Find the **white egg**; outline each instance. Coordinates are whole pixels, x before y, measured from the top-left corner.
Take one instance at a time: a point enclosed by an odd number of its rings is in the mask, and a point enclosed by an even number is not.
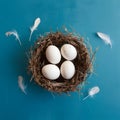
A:
[[[62,77],[66,79],[70,79],[74,76],[75,72],[75,68],[74,64],[70,61],[67,61],[63,62],[60,68],[61,73]]]
[[[56,46],[52,45],[51,45],[47,47],[46,52],[46,57],[49,62],[53,64],[58,64],[60,62],[61,58],[61,54],[59,50]]]
[[[64,44],[61,48],[61,53],[64,58],[68,60],[72,60],[76,58],[77,54],[76,48],[72,45],[70,44]]]
[[[53,80],[57,79],[60,75],[60,71],[58,67],[57,66],[52,64],[48,64],[48,65],[43,66],[42,71],[42,73],[44,76],[45,77],[48,79]]]

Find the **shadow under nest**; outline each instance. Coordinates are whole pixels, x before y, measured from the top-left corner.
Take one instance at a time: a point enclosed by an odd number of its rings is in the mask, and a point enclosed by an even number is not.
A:
[[[92,61],[90,56],[90,52],[89,52],[83,39],[83,38],[75,36],[70,33],[65,34],[61,32],[56,32],[54,33],[50,33],[44,36],[39,38],[33,47],[30,52],[29,66],[28,68],[32,75],[35,81],[38,84],[43,87],[47,89],[48,91],[60,93],[66,93],[71,91],[75,91],[79,89],[78,86],[78,85],[83,83],[86,79],[87,75],[91,73],[90,72],[92,68]],[[73,45],[76,49],[77,51],[77,57],[72,61],[75,66],[75,73],[73,77],[69,80],[64,79],[60,74],[60,77],[58,79],[54,80],[50,80],[46,78],[42,75],[42,67],[47,64],[49,64],[48,60],[46,58],[45,52],[47,47],[50,45],[54,45],[58,47],[60,49],[63,44],[69,44]],[[61,62],[56,66],[60,67],[64,60],[66,59],[62,58]]]

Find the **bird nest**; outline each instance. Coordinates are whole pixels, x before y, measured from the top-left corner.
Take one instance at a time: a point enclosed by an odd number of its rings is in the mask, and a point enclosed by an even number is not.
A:
[[[83,38],[75,36],[69,33],[66,34],[61,32],[57,32],[53,33],[50,33],[44,36],[39,38],[33,47],[31,51],[31,53],[29,63],[29,71],[31,72],[34,79],[36,83],[37,83],[44,88],[46,88],[48,91],[61,93],[66,92],[74,91],[78,90],[78,85],[83,83],[86,79],[87,76],[90,72],[92,68],[92,64],[89,50],[88,49]],[[42,73],[42,67],[47,64],[49,64],[45,54],[46,48],[50,45],[54,45],[58,47],[60,49],[63,44],[70,44],[74,46],[76,48],[77,52],[77,57],[72,61],[75,66],[75,73],[73,77],[69,80],[64,79],[60,74],[60,77],[58,79],[54,80],[50,80],[44,77]],[[60,67],[63,62],[65,60],[63,57],[59,64],[56,65],[59,67]]]

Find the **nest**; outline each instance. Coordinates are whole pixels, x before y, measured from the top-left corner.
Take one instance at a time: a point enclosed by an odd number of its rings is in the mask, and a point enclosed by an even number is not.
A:
[[[59,32],[55,32],[57,33],[50,33],[42,37],[40,37],[33,47],[31,51],[31,53],[29,63],[29,71],[31,72],[34,79],[39,85],[45,88],[49,91],[61,93],[66,92],[75,91],[78,89],[78,85],[83,83],[86,79],[87,75],[89,74],[92,67],[91,58],[90,59],[90,54],[83,39],[76,36],[74,36],[71,34],[70,33],[66,34]],[[77,57],[72,61],[75,66],[75,73],[73,77],[69,80],[64,79],[61,75],[57,80],[50,80],[46,78],[42,75],[42,71],[41,71],[43,66],[49,64],[48,60],[46,58],[45,54],[46,48],[50,45],[54,45],[58,47],[60,49],[63,44],[70,44],[74,46],[76,48],[77,52]],[[65,60],[63,57],[61,61],[58,65],[57,63],[58,68]]]

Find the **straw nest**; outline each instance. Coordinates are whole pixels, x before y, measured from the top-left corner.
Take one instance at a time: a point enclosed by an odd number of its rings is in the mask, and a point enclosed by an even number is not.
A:
[[[87,76],[90,72],[92,68],[92,64],[90,56],[90,54],[83,39],[83,38],[75,36],[69,33],[65,34],[61,32],[57,32],[53,33],[50,33],[44,36],[39,38],[33,47],[31,51],[31,53],[29,63],[29,71],[31,72],[34,79],[36,83],[45,88],[49,91],[53,92],[64,93],[72,91],[76,91],[78,89],[78,85],[83,83],[86,79]],[[43,66],[49,63],[46,58],[45,52],[47,47],[50,45],[54,45],[58,47],[60,49],[63,44],[67,44],[65,43],[73,45],[76,48],[77,52],[77,56],[72,62],[74,63],[75,67],[75,73],[73,77],[69,80],[64,79],[61,75],[57,80],[52,80],[46,79],[43,75],[41,70]],[[60,66],[64,60],[64,58],[62,58],[61,62],[58,64],[57,65],[59,68]]]

